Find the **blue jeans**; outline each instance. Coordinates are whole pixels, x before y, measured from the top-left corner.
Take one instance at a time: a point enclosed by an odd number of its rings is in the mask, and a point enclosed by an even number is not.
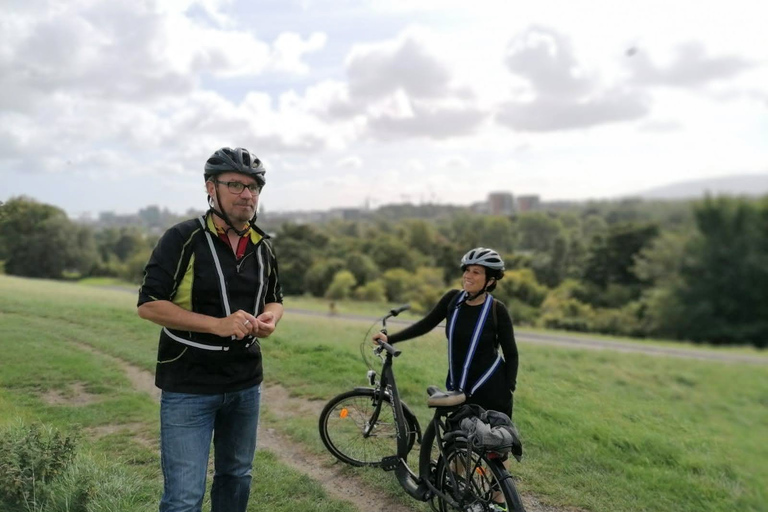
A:
[[[207,395],[167,392],[163,390],[161,401],[161,458],[164,481],[164,491],[159,510],[163,512],[201,512],[205,490],[211,438],[214,444],[214,476],[211,492],[212,512],[245,512],[250,492],[252,466],[256,444],[261,392],[259,385],[251,388],[231,393]]]

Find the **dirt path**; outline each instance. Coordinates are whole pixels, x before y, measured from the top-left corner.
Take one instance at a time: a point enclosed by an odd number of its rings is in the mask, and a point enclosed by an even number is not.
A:
[[[353,474],[344,464],[334,462],[331,456],[318,456],[307,451],[301,445],[290,440],[276,429],[263,425],[258,432],[258,448],[274,453],[282,463],[320,483],[328,494],[334,498],[349,502],[362,512],[412,512],[417,509],[400,503],[387,494],[371,487]],[[291,396],[287,389],[278,384],[264,384],[262,388],[262,407],[281,420],[289,420],[294,417],[310,415],[318,417],[324,404],[320,402],[308,400]],[[160,390],[154,386],[154,375],[123,360],[100,351],[84,343],[74,343],[78,348],[110,361],[120,367],[130,381],[133,388],[148,394],[156,401],[160,401]],[[527,512],[566,512],[566,510],[544,506],[531,497],[524,497]],[[386,477],[395,477],[390,473]]]

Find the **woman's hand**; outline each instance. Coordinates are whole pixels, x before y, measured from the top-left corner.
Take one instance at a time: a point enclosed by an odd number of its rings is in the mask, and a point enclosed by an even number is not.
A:
[[[386,343],[388,339],[386,334],[379,332],[377,333],[376,333],[372,336],[372,340],[375,345],[379,345],[382,341]]]

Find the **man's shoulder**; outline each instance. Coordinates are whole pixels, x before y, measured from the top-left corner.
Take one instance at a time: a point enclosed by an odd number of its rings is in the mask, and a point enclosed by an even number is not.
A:
[[[195,233],[201,230],[202,226],[198,217],[180,222],[168,228],[162,236],[158,244],[158,248],[163,251],[174,250],[178,247],[184,246],[188,243]]]
[[[166,234],[173,232],[173,233],[188,234],[202,228],[200,221],[201,217],[196,217],[178,223],[172,226],[166,230]]]

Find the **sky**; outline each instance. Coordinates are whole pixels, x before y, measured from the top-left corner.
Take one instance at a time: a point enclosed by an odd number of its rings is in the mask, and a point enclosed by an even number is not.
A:
[[[265,162],[267,183],[260,200],[264,211],[320,210],[404,202],[466,204],[484,200],[491,191],[539,195],[543,201],[616,198],[674,182],[722,176],[768,173],[768,3],[755,0],[607,0],[567,1],[454,0],[0,0],[0,202],[21,195],[63,208],[72,217],[95,216],[100,212],[133,213],[152,204],[179,213],[207,206],[202,174],[205,161],[219,147],[245,147]]]

